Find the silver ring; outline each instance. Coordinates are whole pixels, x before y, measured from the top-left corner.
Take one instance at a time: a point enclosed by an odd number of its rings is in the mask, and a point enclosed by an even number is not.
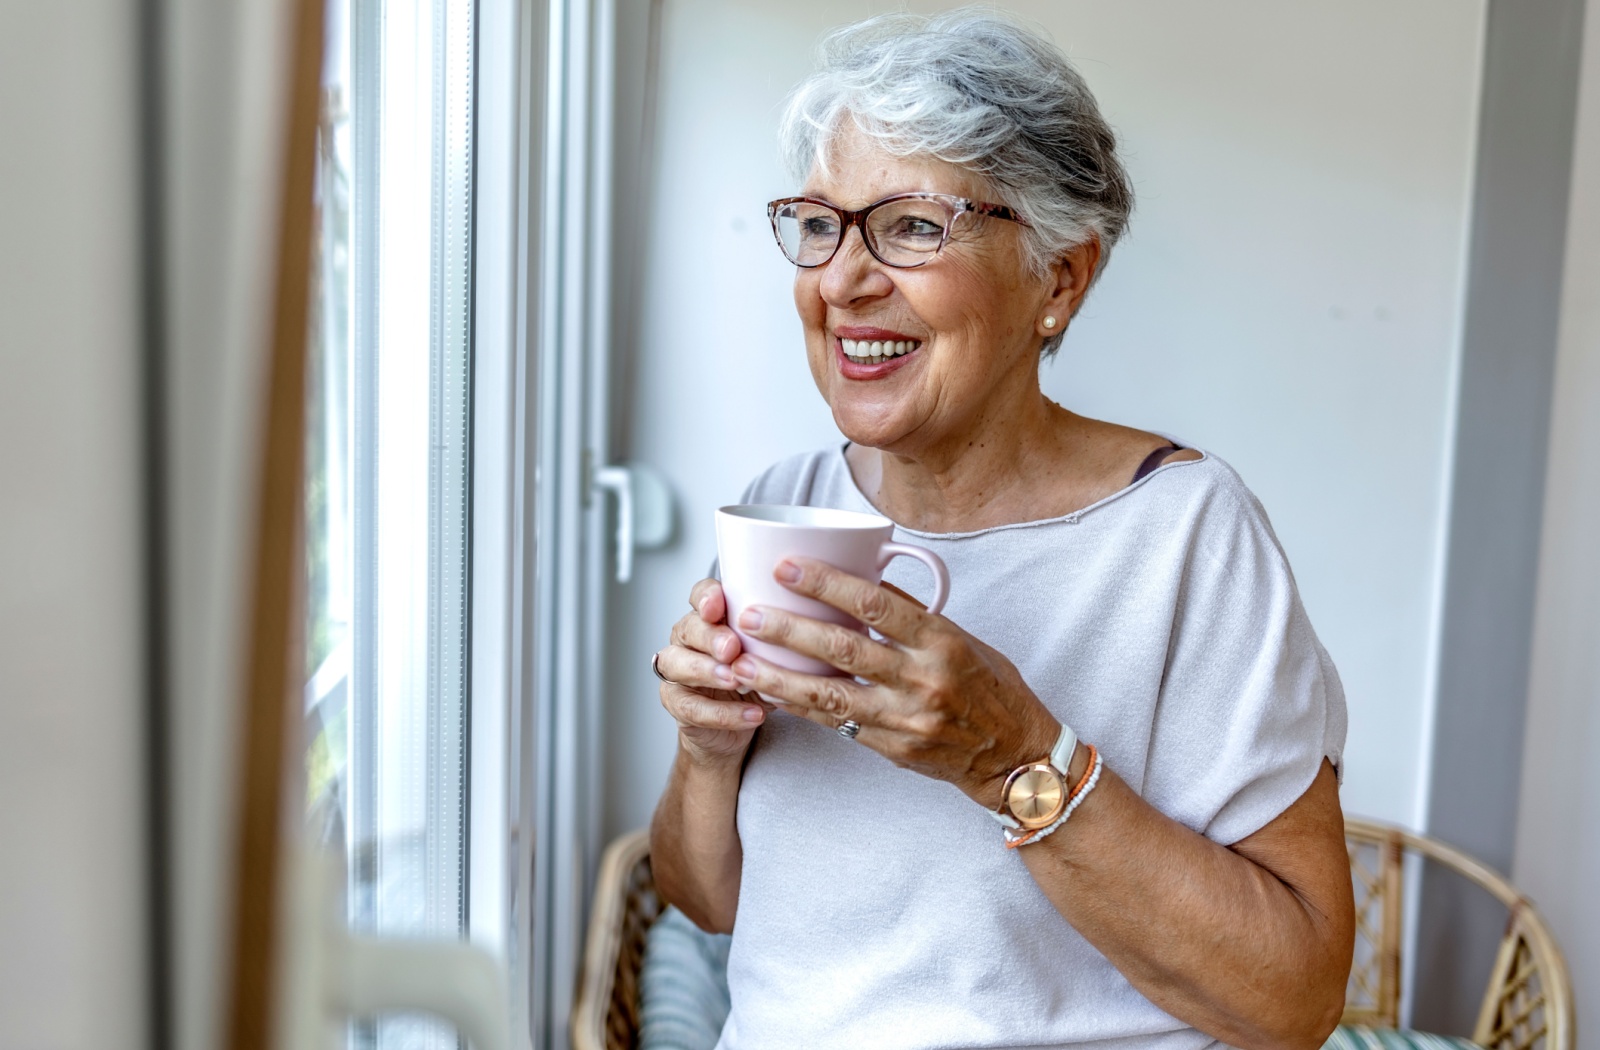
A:
[[[848,740],[854,740],[861,729],[861,725],[853,720],[846,719],[836,730],[840,736]]]
[[[657,651],[652,657],[650,664],[651,669],[654,674],[661,682],[669,684],[675,684],[660,671],[658,663],[661,651]]]

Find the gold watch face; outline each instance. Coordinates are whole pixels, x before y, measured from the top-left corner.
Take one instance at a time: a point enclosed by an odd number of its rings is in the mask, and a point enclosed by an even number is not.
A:
[[[1031,765],[1015,773],[1008,784],[1006,802],[1011,814],[1024,829],[1031,830],[1047,826],[1059,817],[1067,802],[1067,793],[1064,779],[1047,761]]]

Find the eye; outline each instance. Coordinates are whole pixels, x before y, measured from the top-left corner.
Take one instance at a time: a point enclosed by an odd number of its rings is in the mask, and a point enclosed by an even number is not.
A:
[[[942,221],[935,218],[910,214],[895,217],[887,232],[891,237],[917,240],[938,238],[943,235],[944,226]]]
[[[828,238],[834,236],[837,230],[837,221],[830,216],[815,216],[800,220],[800,226],[802,235],[807,238]]]

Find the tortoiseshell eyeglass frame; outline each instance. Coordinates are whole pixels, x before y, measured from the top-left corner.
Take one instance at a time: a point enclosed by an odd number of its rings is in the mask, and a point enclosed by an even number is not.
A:
[[[825,265],[834,257],[843,244],[851,226],[859,227],[864,245],[875,259],[886,266],[905,269],[921,267],[936,258],[948,241],[956,219],[967,213],[999,218],[1026,226],[1030,225],[1024,217],[1008,206],[939,193],[912,192],[892,195],[881,199],[859,210],[846,210],[820,198],[801,196],[779,199],[768,203],[767,212],[775,239],[785,258],[799,268],[813,268]],[[879,254],[868,231],[866,220],[877,208],[908,199],[929,200],[945,205],[948,210],[939,245],[921,261],[910,263],[894,263]],[[807,203],[828,209],[840,217],[839,235],[833,249],[826,258],[814,263],[802,264],[790,257],[778,228],[778,213],[781,208],[796,203]]]

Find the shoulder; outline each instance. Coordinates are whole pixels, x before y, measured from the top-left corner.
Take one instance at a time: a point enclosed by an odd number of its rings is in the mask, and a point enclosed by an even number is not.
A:
[[[1252,548],[1261,562],[1287,564],[1265,507],[1234,468],[1214,452],[1199,450],[1203,457],[1180,460],[1174,457],[1134,488],[1147,488],[1151,497],[1163,507],[1170,522],[1180,523],[1191,547],[1231,562]]]
[[[1164,460],[1158,467],[1124,491],[1123,496],[1145,489],[1157,501],[1198,512],[1203,509],[1216,514],[1265,515],[1260,502],[1235,469],[1215,452],[1193,447],[1185,447]]]
[[[834,490],[846,480],[843,456],[837,446],[828,447],[794,455],[778,461],[757,475],[744,492],[743,502],[761,504],[810,505],[828,501]]]

